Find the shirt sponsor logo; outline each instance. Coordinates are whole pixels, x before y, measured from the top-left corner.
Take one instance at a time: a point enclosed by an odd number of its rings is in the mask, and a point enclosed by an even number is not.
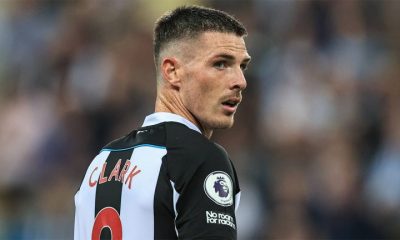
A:
[[[233,203],[233,188],[232,181],[228,174],[224,172],[220,171],[217,171],[210,173],[206,178],[204,182],[204,190],[207,196],[213,201],[217,204],[223,206],[231,206]]]
[[[219,213],[211,211],[206,211],[206,220],[207,224],[218,224],[230,226],[231,228],[236,229],[236,228],[233,217],[228,214]]]

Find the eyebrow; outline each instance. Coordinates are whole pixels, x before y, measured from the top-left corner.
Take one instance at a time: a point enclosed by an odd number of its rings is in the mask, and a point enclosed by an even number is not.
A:
[[[220,54],[216,56],[214,57],[216,58],[223,58],[229,60],[235,60],[235,57],[233,55],[222,53],[224,54]],[[248,57],[246,57],[242,62],[242,63],[246,63],[250,62],[251,58],[250,56]]]

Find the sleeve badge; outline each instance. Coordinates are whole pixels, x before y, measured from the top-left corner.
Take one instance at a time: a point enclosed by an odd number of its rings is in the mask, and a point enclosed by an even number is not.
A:
[[[204,185],[204,190],[207,196],[214,202],[219,205],[224,206],[231,206],[233,203],[233,186],[232,181],[229,175],[226,173],[222,171],[215,171],[211,173],[205,178]]]

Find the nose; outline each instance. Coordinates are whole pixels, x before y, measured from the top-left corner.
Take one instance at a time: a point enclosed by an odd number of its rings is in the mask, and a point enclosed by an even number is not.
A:
[[[247,82],[244,75],[243,71],[240,68],[235,74],[234,81],[232,83],[231,89],[244,90],[247,86]]]

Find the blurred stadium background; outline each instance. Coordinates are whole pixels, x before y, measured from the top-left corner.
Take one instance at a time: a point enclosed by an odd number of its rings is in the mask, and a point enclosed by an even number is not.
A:
[[[238,215],[239,239],[400,239],[400,1],[392,0],[381,1],[325,0],[314,1],[264,0],[175,1],[91,0],[81,1],[41,0],[0,0],[0,239],[72,239],[74,210],[73,197],[82,180],[85,169],[101,147],[113,139],[123,135],[142,123],[144,116],[152,112],[155,95],[155,77],[152,55],[152,29],[155,19],[167,10],[182,4],[193,3],[225,10],[239,18],[248,28],[247,46],[253,59],[247,74],[248,86],[233,130],[216,132],[214,140],[226,147],[237,167],[243,193]]]

